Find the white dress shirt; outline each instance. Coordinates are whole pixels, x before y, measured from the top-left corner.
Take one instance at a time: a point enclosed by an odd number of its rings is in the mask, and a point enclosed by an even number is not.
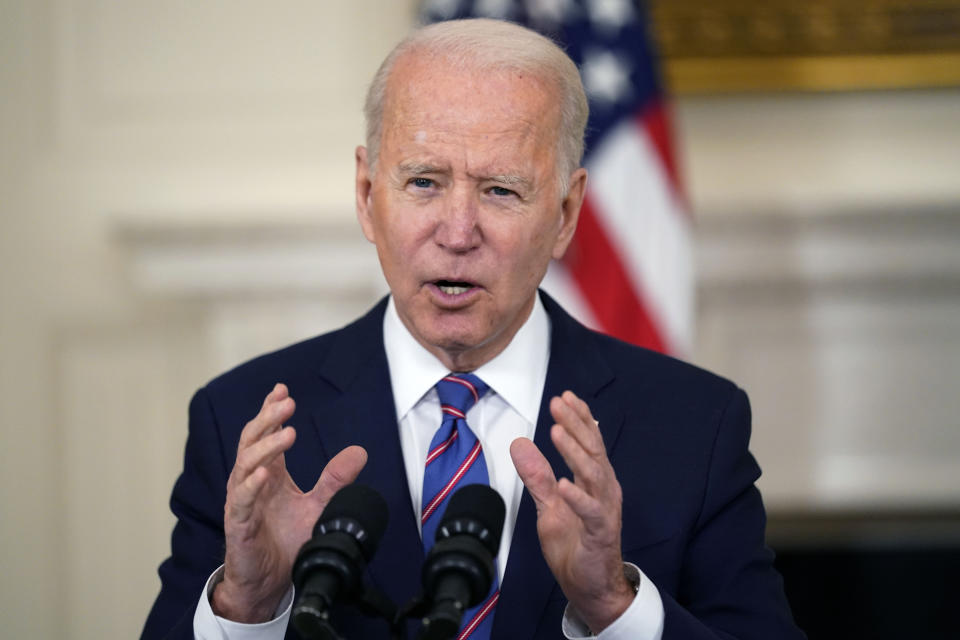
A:
[[[530,316],[505,349],[489,362],[473,372],[491,388],[467,413],[467,422],[482,445],[491,486],[503,497],[506,507],[506,516],[497,563],[498,574],[502,583],[523,488],[509,453],[509,446],[518,436],[533,439],[545,383],[550,349],[550,322],[538,295]],[[417,342],[402,323],[391,297],[384,318],[383,335],[399,428],[400,443],[416,521],[420,522],[423,472],[430,443],[443,418],[435,384],[450,372],[440,361]],[[602,640],[661,640],[664,612],[657,588],[635,566],[627,563],[624,571],[640,588],[628,610],[599,635],[594,635],[569,607],[563,616],[562,631],[569,639],[594,638]],[[214,587],[222,578],[222,566],[210,578],[200,598],[194,620],[194,637],[239,640],[282,640],[294,601],[292,587],[279,606],[274,621],[253,625],[234,623],[213,614],[209,599]]]

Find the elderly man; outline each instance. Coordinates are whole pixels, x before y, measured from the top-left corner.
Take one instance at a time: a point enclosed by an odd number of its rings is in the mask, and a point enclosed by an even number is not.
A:
[[[754,483],[760,472],[747,450],[750,415],[745,395],[731,383],[689,366],[583,329],[538,288],[551,259],[562,257],[574,233],[588,175],[579,167],[588,108],[575,66],[546,38],[512,24],[479,20],[442,23],[418,30],[387,56],[366,99],[367,146],[356,149],[357,215],[365,236],[375,245],[391,294],[364,317],[338,331],[251,361],[209,383],[192,399],[185,467],[170,501],[177,517],[172,556],[159,568],[163,587],[144,630],[144,637],[296,637],[287,627],[293,597],[290,576],[295,556],[332,494],[355,479],[375,487],[387,500],[391,516],[382,545],[369,566],[368,578],[399,604],[417,595],[424,548],[451,491],[461,481],[489,482],[506,501],[507,514],[492,595],[464,617],[464,638],[797,638],[796,631],[764,541],[764,512]],[[334,612],[334,626],[347,639],[384,637],[386,626],[343,606]],[[451,381],[474,395],[455,421],[441,419],[451,409],[443,383]],[[433,478],[436,457],[452,455],[462,442],[471,456],[452,461],[462,478]]]

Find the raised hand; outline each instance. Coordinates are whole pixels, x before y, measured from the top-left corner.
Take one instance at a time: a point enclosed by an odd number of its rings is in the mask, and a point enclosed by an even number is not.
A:
[[[260,411],[244,428],[240,437],[235,465],[228,480],[224,519],[226,546],[223,581],[214,590],[212,604],[215,614],[233,621],[251,623],[271,620],[282,597],[290,587],[292,565],[300,548],[309,537],[316,520],[333,495],[342,487],[354,481],[368,459],[365,450],[357,446],[348,447],[329,460],[313,489],[304,494],[293,481],[285,467],[284,454],[294,443],[296,436],[294,428],[281,426],[294,414],[295,404],[284,384],[277,384],[266,398]]]
[[[545,560],[571,604],[594,633],[601,631],[623,613],[632,601],[634,591],[624,576],[621,549],[622,491],[606,453],[598,426],[586,404],[569,390],[552,399],[550,405],[551,414],[557,423],[550,429],[551,440],[575,475],[573,483],[566,478],[556,479],[548,462],[533,442],[525,438],[518,438],[511,445],[511,456],[520,477],[536,504],[538,533]]]

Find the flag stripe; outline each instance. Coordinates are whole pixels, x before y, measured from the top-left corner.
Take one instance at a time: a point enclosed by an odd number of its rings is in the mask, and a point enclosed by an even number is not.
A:
[[[658,349],[683,353],[692,345],[692,250],[690,245],[689,218],[681,212],[680,205],[646,131],[628,120],[600,144],[586,164],[592,178],[588,193],[598,225],[605,234],[612,249],[622,262],[629,282],[644,306],[650,323],[660,336]],[[607,254],[593,254],[590,263]]]
[[[680,209],[681,215],[688,215],[689,208],[686,202],[677,164],[676,152],[672,144],[672,130],[669,113],[661,100],[656,100],[637,114],[637,122],[642,130],[646,131],[668,180],[675,197],[684,204]]]
[[[579,224],[574,244],[568,252],[567,261],[572,277],[591,306],[603,331],[637,344],[641,344],[657,350],[663,350],[660,332],[650,319],[619,257],[597,219],[589,193],[581,209]],[[590,256],[604,256],[603,260],[595,259]]]

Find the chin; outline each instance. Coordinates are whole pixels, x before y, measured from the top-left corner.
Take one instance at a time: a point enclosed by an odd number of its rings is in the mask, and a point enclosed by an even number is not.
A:
[[[430,344],[449,353],[458,353],[467,351],[476,347],[484,343],[487,336],[480,335],[476,332],[462,329],[454,331],[434,327],[422,334]]]
[[[475,320],[461,317],[457,318],[435,318],[424,326],[418,331],[426,342],[450,354],[466,352],[488,343],[492,337],[484,325]]]
[[[497,324],[492,317],[492,313],[481,305],[473,305],[469,308],[455,311],[443,310],[428,303],[413,306],[409,319],[418,341],[432,349],[438,349],[450,355],[468,352],[491,342],[497,333]]]

